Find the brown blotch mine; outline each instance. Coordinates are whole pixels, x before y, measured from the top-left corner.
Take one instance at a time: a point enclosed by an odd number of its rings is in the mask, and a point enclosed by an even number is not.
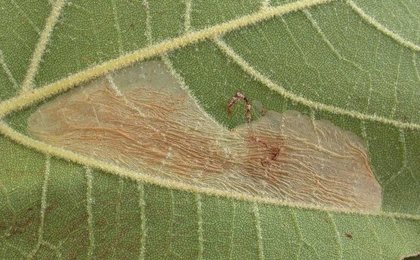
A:
[[[147,61],[109,76],[95,80],[86,85],[70,91],[43,105],[28,118],[28,132],[33,136],[47,143],[146,174],[150,174],[199,186],[272,198],[293,202],[379,211],[381,203],[381,189],[371,169],[366,149],[360,139],[353,133],[345,131],[325,120],[312,120],[296,111],[276,112],[267,110],[262,118],[237,127],[230,131],[220,126],[205,113],[180,85],[161,61]]]

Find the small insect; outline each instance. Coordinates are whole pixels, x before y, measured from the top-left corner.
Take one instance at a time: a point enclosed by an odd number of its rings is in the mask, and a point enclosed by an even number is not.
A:
[[[353,237],[350,233],[345,233],[345,236],[350,239],[354,238]]]
[[[267,157],[261,160],[261,165],[264,166],[268,166],[279,156],[281,149],[277,146],[270,145],[268,142],[253,134],[249,136],[251,140],[269,150],[270,154],[270,157]],[[241,92],[237,92],[230,101],[227,106],[227,110],[229,114],[230,115],[234,106],[238,101],[243,100],[244,100],[246,107],[245,105],[246,111],[246,118],[248,123],[251,123],[252,119],[251,110],[251,106],[249,98],[248,98]],[[262,105],[258,100],[256,104],[259,107],[259,111],[261,115],[265,115],[266,113],[265,109],[261,107],[263,106]]]
[[[252,121],[251,104],[249,100],[243,93],[238,91],[233,97],[229,103],[228,102],[227,108],[228,114],[231,115],[234,105],[241,100],[242,100],[245,102],[246,114],[246,118],[248,123],[250,123]]]

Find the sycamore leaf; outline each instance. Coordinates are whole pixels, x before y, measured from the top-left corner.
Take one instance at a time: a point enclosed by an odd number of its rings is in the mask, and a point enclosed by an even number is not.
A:
[[[257,259],[398,259],[420,253],[420,112],[419,24],[420,8],[418,1],[399,1],[386,0],[376,3],[360,0],[337,1],[319,0],[208,1],[188,0],[178,1],[130,0],[118,1],[52,0],[46,1],[0,0],[0,259]],[[359,136],[367,146],[371,167],[382,189],[382,204],[379,212],[327,208],[232,194],[214,194],[205,189],[190,189],[125,169],[113,164],[103,164],[92,157],[71,152],[35,139],[27,133],[27,118],[41,105],[50,101],[62,92],[98,77],[148,59],[162,59],[208,115],[229,130],[246,122],[240,112],[229,118],[225,110],[226,104],[236,91],[246,93],[249,99],[258,101],[267,109],[277,111],[296,110],[318,120],[326,120]]]

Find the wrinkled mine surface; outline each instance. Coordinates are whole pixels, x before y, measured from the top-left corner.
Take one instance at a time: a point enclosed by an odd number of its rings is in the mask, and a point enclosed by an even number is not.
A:
[[[295,202],[347,207],[378,211],[381,203],[381,190],[370,167],[365,147],[357,136],[343,130],[324,120],[314,121],[296,111],[277,112],[269,111],[262,118],[229,131],[217,124],[205,114],[160,61],[148,61],[117,73],[94,81],[85,86],[75,89],[40,107],[28,120],[28,130],[30,134],[47,143],[144,173],[225,191],[234,191]]]

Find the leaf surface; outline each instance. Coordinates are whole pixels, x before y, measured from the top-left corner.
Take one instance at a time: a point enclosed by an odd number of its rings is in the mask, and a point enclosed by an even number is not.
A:
[[[291,1],[164,1],[40,1],[0,0],[0,9],[0,225],[0,257],[7,259],[86,259],[318,259],[397,259],[420,252],[420,157],[419,24],[420,8],[416,1],[325,1],[321,0]],[[315,119],[325,119],[359,136],[367,145],[372,168],[382,188],[382,210],[377,213],[330,209],[230,195],[216,196],[204,190],[188,190],[110,165],[104,165],[94,159],[65,151],[33,139],[26,131],[28,117],[43,103],[47,102],[66,90],[107,73],[147,59],[163,59],[204,110],[219,123],[229,129],[244,123],[245,119],[239,110],[229,119],[224,108],[236,91],[245,92],[250,99],[260,101],[266,109],[277,111],[296,110]]]

